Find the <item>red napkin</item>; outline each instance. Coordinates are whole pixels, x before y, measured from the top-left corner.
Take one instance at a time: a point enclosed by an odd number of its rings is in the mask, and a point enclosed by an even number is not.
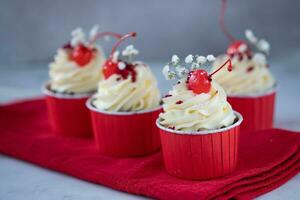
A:
[[[300,134],[295,132],[273,129],[257,132],[241,134],[241,145],[237,170],[228,176],[216,179],[204,181],[193,181],[175,178],[167,174],[164,170],[162,156],[160,152],[145,157],[121,159],[102,156],[96,150],[93,140],[88,138],[75,138],[59,136],[52,133],[48,123],[45,103],[43,99],[36,99],[0,106],[0,152],[15,157],[34,163],[43,167],[58,171],[88,181],[108,186],[126,192],[143,195],[160,199],[204,199],[217,198],[221,199],[234,198],[244,199],[253,198],[276,188],[284,183],[300,171]]]

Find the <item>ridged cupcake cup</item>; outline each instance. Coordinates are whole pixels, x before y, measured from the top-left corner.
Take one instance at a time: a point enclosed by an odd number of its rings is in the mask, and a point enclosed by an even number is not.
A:
[[[61,135],[69,136],[92,137],[92,131],[91,120],[89,112],[90,111],[86,108],[85,104],[87,100],[93,93],[80,94],[65,94],[53,92],[50,88],[49,82],[43,86],[43,92],[45,96],[48,113],[50,125],[54,132]]]
[[[244,120],[241,126],[241,131],[255,131],[264,129],[268,129],[273,127],[274,120],[275,106],[276,88],[274,88],[261,94],[253,95],[228,95],[227,99],[233,108],[235,110],[239,112],[243,115]]]
[[[101,154],[116,157],[130,157],[143,156],[157,151],[161,146],[159,131],[156,126],[155,122],[159,114],[162,110],[161,106],[153,109],[131,112],[113,112],[101,110],[98,109],[92,105],[93,98],[90,98],[85,105],[89,108],[92,120],[93,130],[97,148]]]
[[[237,165],[239,144],[240,126],[243,118],[239,113],[235,112],[237,119],[234,124],[230,126],[216,130],[211,130],[195,132],[190,132],[173,130],[165,127],[160,124],[160,117],[156,122],[157,126],[160,130],[162,146],[163,157],[166,171],[171,175],[181,178],[197,180],[210,179],[220,177],[228,174],[234,171]]]

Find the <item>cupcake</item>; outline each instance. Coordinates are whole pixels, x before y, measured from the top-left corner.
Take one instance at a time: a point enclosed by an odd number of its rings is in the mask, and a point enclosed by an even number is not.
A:
[[[239,135],[239,128],[243,117],[238,113],[232,110],[231,105],[227,102],[225,90],[214,80],[215,74],[225,66],[229,65],[227,69],[231,71],[231,63],[229,59],[220,66],[217,70],[210,74],[205,70],[200,68],[210,66],[214,59],[214,56],[210,55],[206,57],[202,56],[194,56],[190,55],[185,58],[185,64],[180,63],[179,57],[174,55],[171,62],[164,67],[163,72],[167,79],[178,79],[179,81],[174,85],[172,90],[163,98],[163,111],[159,116],[156,123],[160,131],[164,161],[166,170],[169,174],[182,178],[193,179],[208,179],[222,176],[234,171],[237,163]],[[170,69],[173,65],[174,70]]]
[[[245,34],[247,41],[243,40],[236,40],[226,29],[224,22],[224,16],[226,4],[226,1],[223,1],[223,11],[221,17],[221,29],[231,42],[225,54],[218,56],[211,70],[215,70],[218,66],[229,58],[232,60],[233,70],[229,73],[223,69],[215,76],[215,80],[222,86],[228,95],[228,101],[232,104],[233,108],[242,114],[244,118],[243,126],[241,127],[243,131],[253,131],[263,129],[272,128],[274,119],[274,112],[276,89],[276,81],[269,69],[269,65],[267,61],[267,57],[270,51],[270,44],[264,39],[257,38],[251,30],[246,30]]]
[[[88,100],[87,105],[91,112],[94,135],[99,152],[105,155],[126,157],[135,156],[142,156],[153,152],[160,148],[160,142],[158,130],[155,125],[155,121],[161,110],[160,102],[161,100],[159,90],[157,86],[157,82],[148,65],[142,62],[132,60],[139,52],[131,45],[127,46],[120,55],[119,51],[116,51],[117,47],[127,38],[136,36],[135,32],[124,35],[113,47],[112,51],[103,68],[103,73],[104,79],[99,82],[97,92]]]
[[[45,84],[43,90],[46,96],[46,100],[49,116],[49,120],[53,130],[57,133],[65,135],[82,136],[87,136],[91,135],[91,124],[89,112],[85,105],[86,100],[96,91],[98,83],[102,78],[101,68],[105,61],[104,53],[101,49],[95,45],[95,40],[105,35],[111,35],[118,37],[117,33],[115,35],[108,33],[98,33],[98,27],[96,26],[92,28],[89,38],[87,42],[85,34],[81,28],[76,29],[71,33],[72,37],[71,42],[58,49],[58,50],[53,62],[49,66],[49,74],[50,78],[49,82]]]

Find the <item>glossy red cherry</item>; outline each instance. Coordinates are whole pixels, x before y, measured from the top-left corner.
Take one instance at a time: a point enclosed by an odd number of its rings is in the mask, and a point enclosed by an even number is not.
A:
[[[234,42],[228,47],[227,52],[228,55],[233,55],[241,53],[239,48],[243,45],[245,45],[246,48],[245,53],[248,49],[248,44],[245,42],[241,40],[238,40]]]
[[[72,60],[77,63],[80,67],[82,67],[89,63],[92,60],[93,56],[93,50],[87,47],[82,44],[78,44],[73,50],[70,55],[71,60]]]
[[[103,74],[105,79],[108,79],[111,75],[116,74],[117,74],[119,70],[118,67],[118,63],[114,62],[110,59],[108,59],[105,63],[103,67]]]
[[[200,70],[196,70],[191,73],[188,79],[188,89],[192,90],[194,93],[198,94],[203,93],[207,93],[210,91],[211,83],[208,73],[204,70],[198,69]]]
[[[103,74],[105,79],[107,79],[114,74],[116,74],[120,75],[123,79],[127,79],[130,74],[133,83],[134,82],[136,81],[136,75],[135,66],[129,63],[124,62],[125,66],[126,65],[125,69],[120,70],[118,67],[118,63],[122,61],[113,62],[111,59],[108,59],[105,63],[103,67]]]
[[[136,77],[135,66],[129,63],[123,62],[126,66],[123,70],[119,69],[118,64],[123,61],[118,60],[116,61],[113,60],[113,56],[115,52],[117,47],[126,39],[130,37],[135,37],[136,35],[136,33],[135,32],[131,32],[121,37],[119,37],[119,39],[115,44],[112,49],[111,53],[109,57],[105,63],[103,67],[103,70],[104,78],[107,79],[112,75],[114,74],[118,74],[122,76],[123,79],[125,79],[130,75],[131,75],[133,83],[136,79]]]
[[[227,63],[229,64],[227,69],[230,71],[232,70],[232,66],[231,61],[229,58],[223,65],[213,72],[214,73],[209,74],[204,70],[201,69],[190,72],[187,78],[187,85],[188,89],[193,91],[196,94],[207,93],[210,91],[211,85],[212,76],[224,67]]]

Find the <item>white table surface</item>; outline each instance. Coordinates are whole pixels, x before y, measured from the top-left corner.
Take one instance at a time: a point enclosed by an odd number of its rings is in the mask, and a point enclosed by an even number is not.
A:
[[[4,155],[0,155],[0,200],[22,200],[26,199],[35,200],[51,200],[55,199],[72,200],[120,199],[124,200],[139,199],[146,199],[148,198],[129,194],[111,189],[104,186],[97,185],[90,183],[33,165]],[[271,69],[278,81],[278,92],[276,108],[276,127],[300,131],[300,107],[298,106],[300,98],[300,51],[288,57],[279,59],[271,63]],[[0,103],[1,103],[26,97],[41,96],[40,86],[47,78],[47,72],[48,68],[46,63],[42,63],[5,65],[0,65]],[[299,174],[279,188],[259,197],[258,199],[300,199],[300,174]],[[164,63],[154,62],[149,62],[158,80],[163,94],[171,87],[171,83],[165,82],[161,74],[161,68]]]

